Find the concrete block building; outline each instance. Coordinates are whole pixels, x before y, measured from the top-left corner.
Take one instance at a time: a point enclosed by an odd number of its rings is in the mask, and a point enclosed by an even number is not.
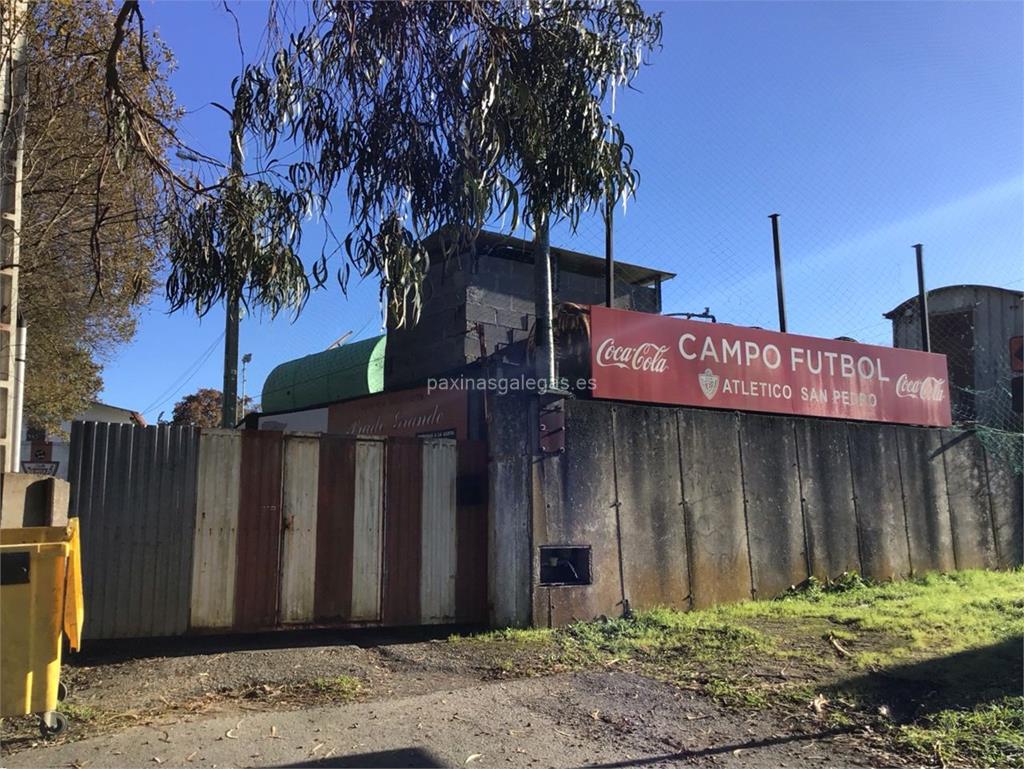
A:
[[[535,319],[534,303],[533,246],[530,241],[491,232],[481,232],[471,253],[463,252],[443,259],[444,234],[434,235],[427,244],[432,263],[425,280],[423,310],[420,322],[413,328],[389,329],[384,378],[385,390],[421,384],[426,377],[447,374],[528,338]],[[605,259],[552,246],[554,301],[598,305],[605,301]],[[625,263],[615,263],[615,305],[619,308],[651,313],[661,313],[661,283],[676,276],[672,273]]]

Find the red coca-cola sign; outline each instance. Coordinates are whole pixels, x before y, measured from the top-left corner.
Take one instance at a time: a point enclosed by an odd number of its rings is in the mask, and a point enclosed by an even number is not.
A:
[[[591,360],[594,397],[611,399],[933,426],[949,426],[951,419],[947,364],[944,355],[781,333],[717,323],[707,323],[591,306]]]

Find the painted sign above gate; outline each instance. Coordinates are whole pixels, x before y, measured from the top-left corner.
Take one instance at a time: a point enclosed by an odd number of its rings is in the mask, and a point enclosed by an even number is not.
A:
[[[871,421],[938,426],[951,425],[947,364],[945,355],[782,333],[718,323],[708,323],[595,306],[591,310],[591,362],[594,397],[600,398]]]
[[[467,394],[465,390],[429,391],[424,387],[392,391],[334,404],[328,408],[328,431],[332,433],[397,437],[443,437],[463,439],[467,438]]]

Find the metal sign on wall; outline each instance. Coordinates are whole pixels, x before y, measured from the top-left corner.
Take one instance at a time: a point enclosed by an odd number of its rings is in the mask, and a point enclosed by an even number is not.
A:
[[[944,355],[767,331],[718,323],[707,323],[594,306],[591,312],[591,362],[594,397],[600,398],[847,419],[949,427],[951,419],[947,364]]]

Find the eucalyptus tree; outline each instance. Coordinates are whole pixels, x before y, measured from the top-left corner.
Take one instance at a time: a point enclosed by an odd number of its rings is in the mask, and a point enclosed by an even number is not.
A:
[[[584,214],[611,200],[632,196],[638,184],[632,150],[614,116],[615,93],[629,86],[661,39],[661,15],[647,13],[636,0],[453,0],[449,2],[391,2],[314,0],[299,23],[291,5],[272,8],[270,29],[277,30],[276,42],[235,81],[233,115],[257,141],[265,158],[281,148],[298,149],[297,157],[267,175],[264,197],[247,195],[244,215],[264,224],[252,243],[251,260],[237,265],[209,256],[208,233],[222,231],[217,212],[183,217],[171,253],[172,271],[168,291],[174,304],[203,306],[231,291],[242,275],[257,301],[272,307],[300,307],[310,283],[323,286],[334,272],[343,288],[352,269],[365,276],[379,276],[393,325],[416,322],[422,303],[422,280],[429,265],[424,239],[445,227],[460,245],[468,243],[484,224],[504,218],[512,230],[523,220],[536,234],[538,280],[538,346],[544,349],[542,373],[551,375],[549,227],[553,220],[567,220],[574,229]],[[265,213],[277,206],[286,211],[284,236],[291,235],[296,213],[332,215],[331,203],[345,196],[348,213],[337,243],[345,258],[336,268],[326,247],[307,265],[288,238],[276,241]],[[131,142],[131,115],[118,134]]]

